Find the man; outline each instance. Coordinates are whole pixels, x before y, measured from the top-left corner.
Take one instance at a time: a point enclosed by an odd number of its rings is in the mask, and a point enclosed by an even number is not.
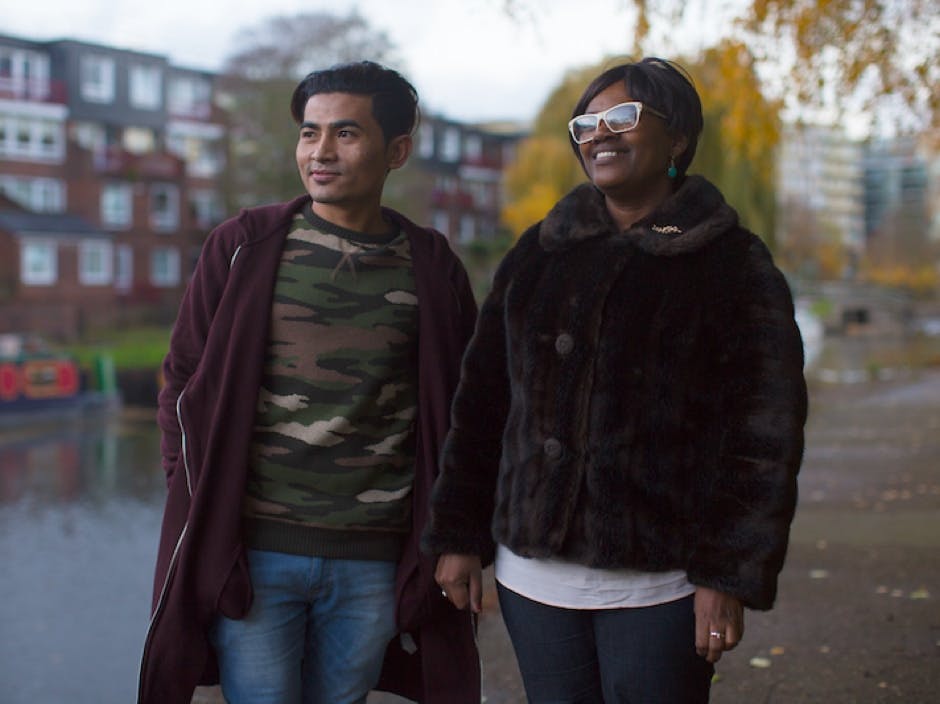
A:
[[[476,310],[465,271],[443,237],[380,205],[386,177],[410,156],[418,95],[401,75],[369,61],[311,73],[295,88],[290,110],[300,129],[295,159],[307,194],[286,203],[245,210],[210,233],[183,299],[163,369],[166,384],[158,397],[163,457],[169,487],[156,572],[153,614],[142,660],[139,696],[141,704],[188,704],[197,685],[220,681],[228,704],[355,703],[376,686],[424,702],[479,702],[479,666],[470,617],[452,608],[434,583],[432,559],[421,555],[418,545],[464,347],[473,330]]]

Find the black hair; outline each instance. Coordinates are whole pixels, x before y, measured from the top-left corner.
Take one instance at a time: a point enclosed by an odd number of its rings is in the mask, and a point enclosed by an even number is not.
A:
[[[418,94],[412,84],[397,72],[370,60],[336,65],[327,69],[311,72],[297,85],[292,96],[290,106],[292,117],[298,125],[302,123],[308,98],[321,93],[346,93],[370,96],[372,100],[372,113],[383,130],[386,143],[397,136],[412,134],[418,118]]]
[[[698,140],[703,128],[703,117],[701,100],[687,71],[675,62],[654,57],[646,57],[639,61],[617,65],[605,71],[594,79],[585,90],[573,110],[572,118],[584,114],[589,104],[599,93],[621,80],[630,97],[643,103],[667,116],[668,129],[686,136],[688,142],[687,149],[675,160],[679,180],[684,176],[695,154]],[[579,147],[569,135],[569,140],[576,155],[581,159]]]

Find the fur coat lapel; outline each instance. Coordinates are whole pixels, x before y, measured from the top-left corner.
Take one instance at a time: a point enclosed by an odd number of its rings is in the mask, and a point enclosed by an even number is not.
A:
[[[650,254],[661,256],[673,256],[697,251],[738,224],[737,212],[726,203],[718,189],[701,176],[688,176],[678,190],[653,213],[620,234],[634,242],[640,249]],[[616,226],[607,210],[603,194],[591,184],[582,184],[574,189],[549,212],[542,224],[539,237],[540,244],[546,251],[558,251],[592,237],[616,235]]]

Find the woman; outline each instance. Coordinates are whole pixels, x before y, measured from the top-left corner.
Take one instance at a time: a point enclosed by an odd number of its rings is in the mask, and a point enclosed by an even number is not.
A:
[[[686,176],[703,123],[700,99],[689,79],[671,62],[650,58],[609,69],[588,85],[569,124],[572,146],[591,183],[576,187],[522,237],[500,266],[466,354],[423,547],[439,557],[436,579],[455,607],[481,610],[481,568],[494,560],[500,604],[518,658],[528,698],[533,702],[707,702],[713,664],[743,637],[743,608],[768,609],[773,604],[796,500],[796,478],[802,454],[806,401],[801,342],[787,285],[760,239],[742,227],[718,190],[701,176]]]

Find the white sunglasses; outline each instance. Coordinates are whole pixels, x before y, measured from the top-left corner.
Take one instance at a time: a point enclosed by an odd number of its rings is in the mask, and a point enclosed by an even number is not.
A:
[[[569,121],[568,126],[572,139],[578,144],[583,144],[592,140],[599,125],[602,120],[610,131],[614,133],[620,133],[632,130],[638,125],[644,107],[651,113],[667,121],[667,116],[638,101],[631,101],[615,105],[599,113],[589,113],[578,116]]]

